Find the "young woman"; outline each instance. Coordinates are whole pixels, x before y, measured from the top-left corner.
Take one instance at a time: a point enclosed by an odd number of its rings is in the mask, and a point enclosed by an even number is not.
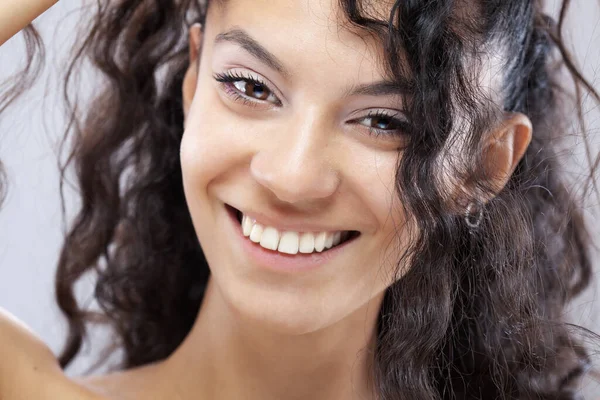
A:
[[[102,2],[67,77],[87,55],[105,79],[83,116],[73,110],[71,158],[81,187],[82,207],[65,240],[56,277],[57,302],[69,320],[69,338],[58,360],[42,344],[6,316],[0,325],[0,399],[79,399],[576,399],[579,380],[588,370],[589,358],[574,329],[563,321],[565,306],[590,280],[589,240],[576,199],[568,191],[556,152],[570,116],[562,112],[565,95],[557,81],[563,77],[555,62],[564,62],[581,87],[592,90],[568,59],[560,37],[567,1],[558,24],[543,13],[543,1],[509,0],[437,1],[269,0],[147,0]],[[122,369],[102,376],[68,380],[61,371],[78,353],[90,323],[109,323],[124,354]],[[5,40],[53,3],[48,1],[1,2],[0,39]],[[98,275],[95,296],[102,309],[101,316],[82,308],[74,297],[73,285],[87,272]]]

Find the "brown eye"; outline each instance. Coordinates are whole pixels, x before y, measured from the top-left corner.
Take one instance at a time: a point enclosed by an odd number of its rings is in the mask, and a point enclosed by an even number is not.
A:
[[[389,127],[393,127],[393,121],[388,117],[383,117],[377,116],[379,117],[372,117],[368,119],[370,119],[371,127],[374,128],[378,129],[387,130],[391,128]]]
[[[242,80],[239,80],[233,83],[236,88],[245,95],[256,99],[265,101],[269,99],[270,92],[264,85],[255,82]]]
[[[362,118],[360,124],[368,128],[369,132],[377,136],[382,135],[405,135],[407,124],[401,113],[397,112],[393,113],[388,113],[388,111],[377,111],[375,112],[370,112],[366,117]]]
[[[280,107],[283,104],[265,82],[258,78],[248,75],[241,75],[243,73],[227,71],[229,72],[215,74],[214,79],[218,82],[222,83],[222,86],[227,95],[245,105],[263,105],[263,102],[268,102]]]

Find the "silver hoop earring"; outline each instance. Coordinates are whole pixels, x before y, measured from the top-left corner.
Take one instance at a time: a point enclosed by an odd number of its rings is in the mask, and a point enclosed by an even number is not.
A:
[[[470,229],[477,229],[482,221],[483,215],[482,205],[478,202],[471,202],[467,207],[465,214],[465,222]]]

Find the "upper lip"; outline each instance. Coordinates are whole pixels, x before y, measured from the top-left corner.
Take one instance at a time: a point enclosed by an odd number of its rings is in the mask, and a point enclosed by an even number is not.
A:
[[[228,204],[231,207],[241,212],[246,216],[254,220],[264,226],[272,227],[281,232],[287,231],[304,232],[326,232],[351,231],[351,230],[323,224],[307,221],[306,219],[293,221],[276,213],[271,213],[271,216],[257,211],[244,209]]]

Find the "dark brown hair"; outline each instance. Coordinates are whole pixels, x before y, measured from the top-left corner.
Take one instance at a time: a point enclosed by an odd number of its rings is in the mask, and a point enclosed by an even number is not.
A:
[[[480,0],[466,3],[449,0],[397,0],[387,20],[376,19],[358,0],[339,0],[349,25],[378,38],[386,52],[385,67],[391,77],[410,80],[412,89],[407,110],[412,128],[396,174],[399,201],[415,222],[410,228],[414,241],[402,259],[410,260],[410,270],[387,290],[379,316],[374,371],[377,393],[381,399],[574,399],[577,382],[589,366],[588,353],[575,337],[578,330],[564,322],[565,305],[588,285],[591,278],[590,241],[577,200],[568,190],[557,152],[571,116],[564,112],[569,98],[559,81],[565,69],[574,77],[578,90],[587,90],[600,102],[598,95],[571,62],[560,35],[570,1],[564,1],[558,23],[543,13],[544,2],[523,0]],[[68,72],[65,93],[73,118],[68,130],[72,148],[62,176],[70,166],[75,167],[83,204],[66,237],[59,262],[56,280],[57,301],[69,321],[69,336],[59,362],[65,367],[78,354],[89,323],[107,323],[116,331],[115,345],[124,348],[123,369],[167,358],[189,332],[201,304],[210,271],[192,226],[183,191],[179,155],[183,127],[182,82],[188,63],[187,25],[195,21],[204,22],[207,5],[188,0],[120,0],[99,3],[93,25],[75,52],[75,57]],[[478,198],[450,199],[440,183],[440,163],[449,161],[453,172],[472,185],[473,193],[489,193],[487,174],[478,157],[485,134],[503,112],[522,112],[533,122],[533,140],[506,187],[482,207],[482,219],[477,229],[470,226],[456,206]],[[489,49],[499,49],[503,59],[502,105],[498,109],[472,77]],[[90,60],[104,80],[90,106],[81,115],[68,91],[72,77],[84,60]],[[74,285],[85,273],[96,273],[95,297],[103,312],[99,314],[83,309],[74,296]],[[444,152],[457,129],[466,138],[464,151],[470,162],[448,159]],[[460,126],[458,113],[469,122],[469,127]]]

